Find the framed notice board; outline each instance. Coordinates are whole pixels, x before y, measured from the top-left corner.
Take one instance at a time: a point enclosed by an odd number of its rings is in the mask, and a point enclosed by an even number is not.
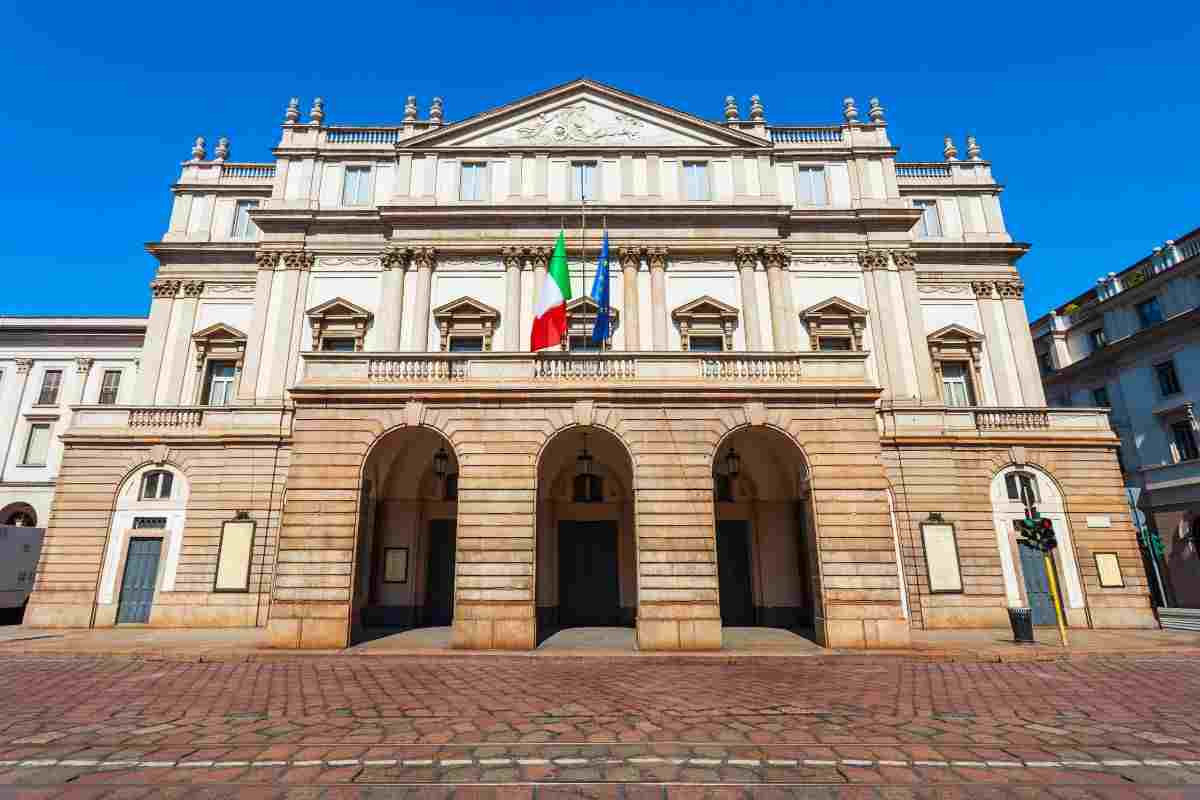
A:
[[[931,593],[962,593],[963,589],[959,555],[957,547],[956,532],[953,524],[931,516],[930,520],[921,523],[921,532]]]

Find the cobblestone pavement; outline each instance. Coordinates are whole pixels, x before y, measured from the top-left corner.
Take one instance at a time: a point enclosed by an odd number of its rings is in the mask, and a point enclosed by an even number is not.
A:
[[[406,658],[302,657],[266,661],[198,663],[97,657],[12,656],[0,658],[0,796],[47,797],[407,796],[765,797],[1200,797],[1200,671],[1190,657],[1121,657],[1011,664],[951,663],[872,657],[653,662],[635,659]]]

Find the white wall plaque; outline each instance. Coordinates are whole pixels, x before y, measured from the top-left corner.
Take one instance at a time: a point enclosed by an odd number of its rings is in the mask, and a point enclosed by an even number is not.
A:
[[[923,522],[921,526],[925,555],[927,563],[930,589],[931,593],[959,593],[963,591],[962,581],[954,527],[951,523],[931,522]]]
[[[1094,554],[1100,586],[1104,588],[1115,588],[1124,587],[1124,581],[1117,554],[1112,552]]]
[[[244,592],[249,590],[251,555],[256,522],[250,520],[232,520],[224,523],[219,546],[217,570],[214,585],[214,591]]]
[[[1086,516],[1086,526],[1089,528],[1111,528],[1111,517],[1106,515],[1107,516]]]

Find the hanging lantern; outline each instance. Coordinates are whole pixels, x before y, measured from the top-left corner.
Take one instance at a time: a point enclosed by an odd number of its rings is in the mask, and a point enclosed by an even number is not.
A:
[[[583,440],[583,446],[578,455],[576,461],[576,472],[580,475],[589,475],[593,474],[594,466],[594,459],[587,447],[587,437],[584,433]]]
[[[434,471],[439,478],[445,478],[448,471],[448,453],[443,445],[435,454],[434,459]]]
[[[735,478],[740,474],[741,464],[741,458],[737,453],[734,447],[730,446],[725,458],[725,474],[731,478]]]

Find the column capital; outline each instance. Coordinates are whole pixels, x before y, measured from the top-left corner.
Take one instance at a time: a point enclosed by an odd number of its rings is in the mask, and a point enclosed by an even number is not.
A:
[[[431,270],[435,268],[436,264],[436,251],[434,247],[430,246],[422,246],[409,249],[411,263],[419,269],[426,268]]]
[[[858,252],[858,258],[860,266],[864,272],[887,269],[888,264],[887,252],[883,250],[869,250]]]
[[[17,374],[27,374],[32,367],[34,360],[28,357],[15,359]]]
[[[906,271],[914,271],[917,258],[917,254],[913,251],[909,250],[891,250],[890,252],[893,262],[899,270]]]
[[[1007,280],[1005,281],[995,281],[995,287],[1001,299],[1023,299],[1024,286],[1023,282],[1019,280]]]
[[[199,280],[188,280],[183,282],[182,286],[182,290],[185,296],[191,298],[199,298],[203,291],[204,287],[204,282]]]
[[[509,246],[502,249],[501,254],[503,262],[506,268],[513,268],[520,269],[525,259],[522,248],[513,246]]]
[[[758,254],[755,248],[746,246],[736,247],[734,254],[734,262],[739,269],[753,269],[757,266]]]
[[[636,270],[640,267],[642,247],[634,246],[623,246],[618,249],[618,257],[623,268],[632,268]]]
[[[282,269],[285,271],[293,270],[302,271],[308,271],[314,266],[316,258],[314,254],[303,249],[297,249],[282,252]]]
[[[763,248],[763,257],[764,261],[769,268],[782,268],[788,263],[788,252],[780,245],[771,245]]]
[[[669,250],[666,246],[655,246],[645,248],[648,263],[651,269],[656,269],[661,270],[665,269]]]
[[[94,363],[94,358],[80,356],[75,359],[76,363],[77,373],[83,375],[87,374],[91,369]]]
[[[157,279],[149,283],[153,298],[174,298],[179,292],[182,285],[182,281],[171,279]]]
[[[977,299],[995,299],[996,295],[996,281],[984,280],[971,281],[971,287]]]
[[[548,265],[551,254],[551,248],[546,246],[533,246],[525,248],[525,251],[533,267],[545,269]]]
[[[409,266],[410,260],[409,252],[403,248],[398,246],[390,246],[381,253],[380,260],[381,266],[386,270],[396,269],[403,270]]]

